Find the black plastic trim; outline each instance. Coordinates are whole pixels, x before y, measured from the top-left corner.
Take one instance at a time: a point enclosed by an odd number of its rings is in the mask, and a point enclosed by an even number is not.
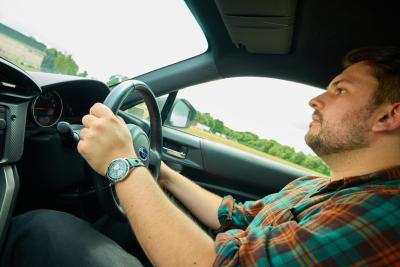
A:
[[[1,254],[2,248],[7,235],[9,223],[11,219],[19,188],[19,180],[17,171],[15,165],[0,165],[0,256]]]
[[[23,152],[25,132],[26,118],[29,102],[27,102],[16,104],[10,103],[0,102],[0,106],[1,105],[6,107],[6,121],[5,138],[3,148],[3,154],[0,159],[0,163],[12,163],[18,161],[21,157]]]

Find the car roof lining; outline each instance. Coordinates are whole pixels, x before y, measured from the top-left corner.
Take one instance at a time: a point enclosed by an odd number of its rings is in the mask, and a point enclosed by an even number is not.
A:
[[[242,0],[216,0],[215,2],[227,31],[232,41],[236,47],[243,47],[248,53],[275,54],[287,54],[290,50],[293,31],[295,13],[297,0],[247,0],[244,6]]]
[[[385,1],[384,5],[372,0],[357,0],[353,1],[341,0],[332,1],[304,0],[297,3],[291,52],[283,55],[263,54],[253,54],[248,52],[242,47],[236,47],[230,37],[221,16],[218,12],[214,0],[205,0],[199,1],[187,0],[191,9],[202,22],[202,27],[206,35],[213,53],[217,68],[222,77],[229,77],[246,75],[279,78],[307,84],[323,88],[335,74],[341,70],[340,61],[344,54],[351,49],[368,45],[400,45],[400,36],[398,28],[398,1]]]

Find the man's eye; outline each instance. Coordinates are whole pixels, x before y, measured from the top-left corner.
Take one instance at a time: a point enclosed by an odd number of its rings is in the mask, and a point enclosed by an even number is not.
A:
[[[341,88],[337,88],[336,91],[337,96],[338,95],[342,95],[348,92],[346,91],[348,90]]]

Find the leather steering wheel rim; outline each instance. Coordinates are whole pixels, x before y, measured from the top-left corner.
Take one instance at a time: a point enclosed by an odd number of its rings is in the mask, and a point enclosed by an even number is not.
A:
[[[104,101],[103,104],[110,108],[113,113],[117,115],[117,114],[125,99],[133,92],[139,92],[143,98],[149,112],[150,122],[150,140],[149,163],[149,168],[155,180],[157,180],[160,172],[162,144],[162,124],[160,112],[154,95],[148,85],[143,82],[136,80],[128,80],[114,87]],[[116,219],[121,220],[125,220],[125,214],[118,202],[115,194],[114,185],[110,183],[108,179],[98,174],[94,174],[94,183],[98,199],[100,204],[107,214]]]

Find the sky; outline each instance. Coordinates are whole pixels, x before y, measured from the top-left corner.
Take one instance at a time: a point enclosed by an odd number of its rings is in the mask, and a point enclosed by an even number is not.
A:
[[[297,151],[301,151],[307,154],[314,154],[304,141],[304,136],[308,129],[311,122],[313,109],[308,105],[309,100],[323,92],[324,90],[302,84],[281,80],[267,78],[253,77],[235,77],[211,82],[186,88],[179,93],[178,97],[186,99],[193,105],[195,109],[203,113],[209,112],[214,119],[219,119],[224,122],[224,125],[236,131],[248,131],[257,134],[260,138],[273,139],[283,144],[293,146]]]
[[[80,71],[86,70],[90,77],[107,81],[111,75],[118,74],[132,77],[199,54],[208,49],[205,38],[185,4],[182,0],[114,0],[110,1],[100,0],[70,0],[66,1],[54,0],[0,0],[0,22],[17,30],[65,53],[71,54],[80,67]],[[221,120],[233,130],[254,132],[262,138],[274,139],[309,154],[313,153],[306,145],[303,139],[311,119],[311,110],[306,103],[314,96],[322,92],[318,89],[293,83],[263,78],[235,78],[222,81],[212,82],[187,89],[179,96],[188,99],[200,112],[209,112],[213,117]]]
[[[114,0],[110,1],[100,0],[70,0],[66,1],[54,0],[0,0],[0,22],[15,29],[44,43],[49,47],[54,47],[63,52],[71,54],[82,70],[86,70],[90,76],[105,81],[113,74],[119,74],[132,77],[169,64],[188,58],[201,53],[207,49],[207,44],[203,33],[183,1],[179,0],[162,1],[158,0]]]

